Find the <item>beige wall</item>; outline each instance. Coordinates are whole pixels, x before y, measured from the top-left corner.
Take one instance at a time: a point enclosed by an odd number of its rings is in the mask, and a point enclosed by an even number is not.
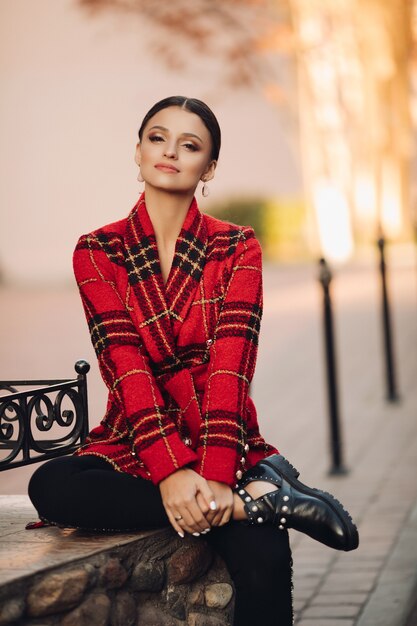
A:
[[[186,75],[169,72],[149,54],[141,33],[141,21],[112,15],[101,16],[93,19],[79,9],[75,0],[0,0],[0,64],[2,96],[0,102],[0,167],[1,177],[0,200],[0,268],[7,282],[29,284],[61,281],[72,277],[71,253],[78,236],[91,229],[125,216],[137,198],[139,187],[133,157],[137,128],[144,113],[156,100],[169,95],[181,93],[206,99],[214,108],[222,125],[224,145],[216,180],[212,182],[210,200],[218,200],[228,194],[266,193],[274,195],[292,193],[299,190],[299,175],[276,112],[257,93],[218,91],[214,69],[195,68]]]

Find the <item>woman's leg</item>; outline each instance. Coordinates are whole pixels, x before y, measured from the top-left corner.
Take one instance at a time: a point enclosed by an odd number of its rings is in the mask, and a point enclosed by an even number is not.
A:
[[[228,569],[236,589],[234,626],[253,626],[258,623],[264,626],[291,626],[293,622],[292,589],[292,560],[287,531],[280,532],[271,525],[251,526],[238,522],[231,522],[225,526],[214,528],[205,536],[205,540],[221,555]]]
[[[42,465],[34,473],[29,484],[29,495],[41,518],[57,524],[93,530],[127,530],[153,528],[169,524],[161,499],[159,489],[149,481],[118,472],[105,460],[91,455],[57,458]],[[292,624],[291,557],[287,532],[281,533],[271,526],[257,527],[231,522],[225,526],[214,528],[205,538],[225,561],[235,585],[235,626],[252,626],[261,620],[263,626],[288,626]]]
[[[62,457],[51,460],[38,468],[31,478],[28,489],[30,498],[41,518],[59,525],[73,526],[78,528],[100,530],[128,530],[153,528],[169,524],[160,496],[159,489],[150,481],[117,471],[105,460],[92,455]]]

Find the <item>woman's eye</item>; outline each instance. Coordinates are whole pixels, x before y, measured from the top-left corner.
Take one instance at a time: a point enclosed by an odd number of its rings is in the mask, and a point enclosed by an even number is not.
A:
[[[149,141],[154,142],[158,142],[163,141],[163,137],[159,135],[153,135],[149,136]]]
[[[197,151],[198,149],[196,145],[195,147],[195,144],[187,142],[182,145],[188,150],[193,151]]]

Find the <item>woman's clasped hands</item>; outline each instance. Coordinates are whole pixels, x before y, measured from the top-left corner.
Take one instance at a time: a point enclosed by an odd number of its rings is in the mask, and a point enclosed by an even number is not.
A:
[[[178,534],[183,538],[185,531],[196,536],[207,533],[213,526],[220,526],[227,523],[232,516],[234,498],[232,490],[227,484],[206,479],[190,468],[181,468],[160,482],[159,486],[163,504],[171,524]]]

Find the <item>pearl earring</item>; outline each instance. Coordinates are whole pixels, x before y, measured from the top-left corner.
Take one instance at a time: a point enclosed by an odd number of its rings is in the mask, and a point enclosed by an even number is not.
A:
[[[144,182],[144,180],[141,173],[140,166],[139,167],[139,171],[137,177],[138,182]]]
[[[204,182],[202,189],[202,195],[203,197],[207,197],[209,194],[209,188],[206,182]]]

